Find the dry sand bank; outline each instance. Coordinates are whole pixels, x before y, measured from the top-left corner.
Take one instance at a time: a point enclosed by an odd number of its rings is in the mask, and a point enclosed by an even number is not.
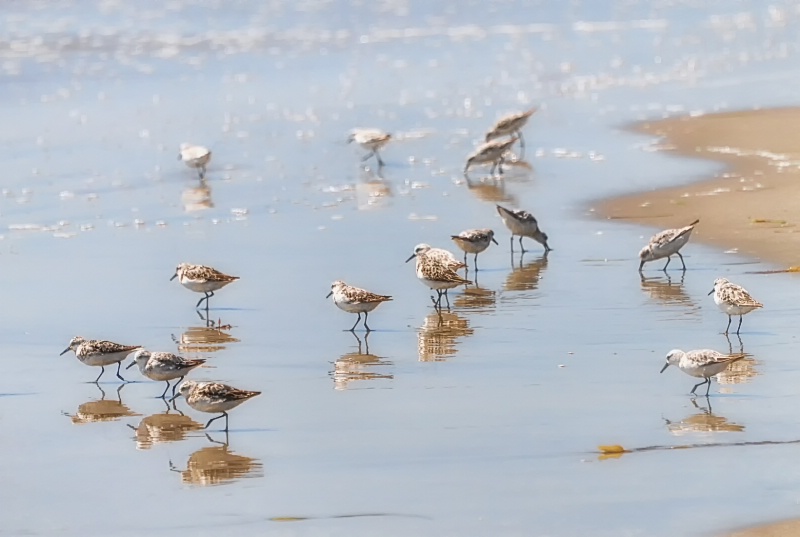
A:
[[[627,220],[661,229],[686,225],[697,217],[702,221],[693,234],[693,240],[700,241],[784,267],[800,266],[800,137],[800,108],[733,112],[695,117],[687,117],[642,123],[633,127],[636,131],[659,137],[657,148],[684,156],[716,160],[725,163],[725,168],[713,177],[693,184],[638,193],[602,201],[595,205],[598,214],[603,217]]]

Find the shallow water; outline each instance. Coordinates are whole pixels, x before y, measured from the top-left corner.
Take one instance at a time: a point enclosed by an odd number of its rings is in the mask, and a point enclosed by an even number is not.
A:
[[[182,534],[401,535],[692,535],[796,514],[795,445],[732,445],[758,441],[794,442],[797,371],[791,276],[753,274],[769,267],[692,243],[686,249],[687,271],[665,278],[656,261],[639,281],[636,254],[652,231],[591,218],[591,199],[696,178],[718,166],[666,157],[650,151],[653,141],[620,129],[635,119],[793,102],[798,60],[791,27],[800,15],[789,3],[711,2],[702,7],[609,1],[470,4],[409,2],[355,3],[190,3],[94,4],[19,2],[6,7],[2,52],[5,166],[0,211],[5,307],[5,371],[0,383],[4,532],[10,534]],[[199,430],[208,418],[177,402],[178,413],[159,399],[162,383],[135,382],[120,388],[110,367],[98,386],[89,382],[98,372],[59,352],[75,334],[209,358],[208,365],[192,375],[265,392],[231,413],[231,434]],[[493,226],[500,244],[481,254],[477,287],[451,293],[452,310],[437,315],[406,258],[420,241],[453,249],[448,236],[467,228]],[[499,114],[541,104],[526,131],[527,165],[514,166],[501,183],[481,180],[486,170],[475,170],[468,186],[461,175],[464,158]],[[665,354],[673,347],[744,350],[752,356],[708,398],[689,399],[692,379],[671,368],[659,376]],[[180,261],[205,263],[242,278],[212,298],[213,330],[192,308],[198,296],[168,280]],[[373,313],[369,338],[345,332],[354,320],[323,299],[335,278],[396,297]],[[555,250],[545,259],[536,245],[523,259],[509,256],[508,234],[493,209],[496,201],[525,208],[537,215]],[[741,340],[720,335],[726,321],[706,294],[720,274],[742,284],[767,306],[745,318]],[[375,125],[398,134],[385,151],[382,176],[358,166],[360,151],[344,143],[350,127]],[[215,152],[205,184],[174,158],[180,141],[208,144]],[[719,443],[732,446],[634,452],[615,459],[599,457],[598,445],[619,444],[629,449]]]

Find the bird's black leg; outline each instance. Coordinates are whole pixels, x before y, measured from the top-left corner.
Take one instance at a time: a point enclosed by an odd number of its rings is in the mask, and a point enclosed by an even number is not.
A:
[[[446,299],[448,310],[449,310],[451,306],[450,305],[448,291],[446,288],[444,291],[444,295]]]
[[[675,253],[679,256],[680,260],[681,258],[682,266],[682,270],[685,271],[686,269],[685,263],[683,258],[679,251]]]
[[[743,318],[742,314],[741,316],[740,314],[740,319],[738,325],[736,333],[738,337],[740,330]]]
[[[173,398],[175,395],[176,389],[178,385],[182,382],[185,377],[186,376],[181,376],[178,380],[173,386],[172,392]]]
[[[707,387],[706,398],[707,396],[708,398],[710,389],[711,381],[710,377],[706,379],[707,383]]]
[[[164,391],[160,397],[163,399],[165,399],[166,394],[169,389],[170,385],[170,384],[169,380],[166,381],[166,386]],[[177,386],[177,383],[176,384]]]
[[[492,169],[491,167],[489,176],[493,176],[496,168],[497,168],[497,162],[493,162]]]
[[[373,151],[375,155],[376,156],[379,167],[383,167],[384,166],[384,162],[381,158],[377,149]]]
[[[667,258],[667,262],[662,269],[662,271],[666,272],[667,267],[669,264],[671,260],[671,256],[668,256]]]
[[[101,366],[101,372],[95,380],[94,382],[97,383],[104,373],[104,366]]]
[[[524,248],[522,241],[523,237],[521,235],[519,238],[519,242],[522,253],[524,254],[526,251]]]
[[[199,308],[200,304],[205,300],[206,301],[208,300],[209,296],[208,292],[204,292],[204,296],[198,301],[196,305],[196,309]],[[208,307],[208,304],[206,304],[206,307]]]
[[[511,251],[512,255],[514,253],[513,244],[514,235],[512,234],[510,239]]]
[[[464,255],[464,264],[467,265],[467,252],[465,252]],[[468,266],[467,269],[468,271]]]
[[[478,271],[477,260],[478,254],[476,253],[474,257],[474,263],[476,273]]]
[[[226,417],[226,429],[224,430],[227,430],[227,414],[228,413],[224,412],[221,414],[213,418],[208,421],[204,428],[208,428],[212,422],[223,417],[223,416]]]
[[[349,331],[354,332],[355,329],[361,319],[361,313],[358,313],[358,317],[356,322],[355,323],[351,328]]]
[[[515,132],[517,133],[520,144],[520,147],[522,151],[524,154],[525,144],[524,138],[522,132],[519,130]]]
[[[691,394],[695,394],[696,388],[701,386],[705,384],[708,380],[709,379],[704,379],[704,381],[699,383],[694,386],[690,393]]]
[[[368,312],[365,312],[364,327],[365,325],[366,332],[370,332],[372,330],[368,327],[367,322],[368,316]]]
[[[504,171],[503,170],[503,164],[505,159],[502,157],[501,157],[498,162],[498,173],[499,175],[503,175]]]
[[[124,382],[129,382],[121,376],[120,371],[122,361],[121,361],[116,363],[118,363],[118,366],[116,374],[117,378],[118,378]]]
[[[363,162],[367,160],[374,155],[375,155],[375,150],[371,151],[360,160]]]
[[[726,335],[728,335],[729,329],[731,322],[732,319],[730,315],[729,316],[729,321],[726,327],[726,329],[724,333]]]

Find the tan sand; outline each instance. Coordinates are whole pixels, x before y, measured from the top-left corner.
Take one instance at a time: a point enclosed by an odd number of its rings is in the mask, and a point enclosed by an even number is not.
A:
[[[797,537],[800,533],[800,520],[789,520],[758,526],[738,530],[723,534],[723,537]]]
[[[600,202],[595,205],[598,215],[613,219],[623,219],[653,227],[654,231],[687,225],[698,217],[701,221],[691,239],[730,250],[786,268],[800,266],[800,131],[800,108],[735,112],[648,122],[635,126],[634,130],[659,137],[658,148],[681,155],[722,161],[726,167],[713,178],[693,184],[638,193]]]

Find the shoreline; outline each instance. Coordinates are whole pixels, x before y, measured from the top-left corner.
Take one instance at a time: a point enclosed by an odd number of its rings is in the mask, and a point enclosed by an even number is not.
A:
[[[800,117],[800,107],[743,111],[642,122],[631,126],[629,130],[654,137],[652,148],[682,157],[696,158],[721,163],[723,168],[710,177],[686,184],[649,190],[600,200],[594,204],[597,216],[610,220],[624,220],[653,228],[653,232],[687,225],[696,218],[701,219],[691,240],[770,263],[783,268],[773,272],[800,272],[800,134],[795,133]],[[800,532],[800,518],[776,521],[765,521],[737,529],[722,531],[718,535],[729,537],[787,537]]]
[[[800,124],[800,108],[772,109],[740,111],[642,122],[631,126],[632,131],[654,137],[653,147],[657,150],[683,157],[698,158],[723,164],[723,169],[711,177],[692,183],[623,195],[597,201],[594,205],[598,217],[613,220],[625,220],[653,228],[654,233],[662,229],[682,227],[699,217],[700,221],[691,240],[770,263],[793,273],[800,263],[800,138],[795,125]]]

